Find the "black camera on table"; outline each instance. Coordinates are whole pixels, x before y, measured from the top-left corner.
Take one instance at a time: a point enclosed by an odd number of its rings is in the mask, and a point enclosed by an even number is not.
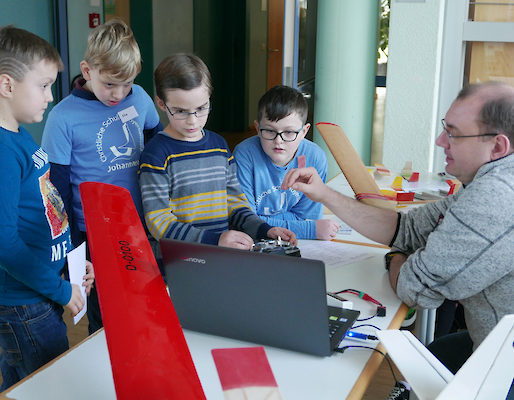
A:
[[[270,254],[284,255],[288,256],[301,257],[300,249],[289,242],[278,239],[276,240],[272,239],[270,240],[262,240],[255,243],[252,248],[251,251]]]

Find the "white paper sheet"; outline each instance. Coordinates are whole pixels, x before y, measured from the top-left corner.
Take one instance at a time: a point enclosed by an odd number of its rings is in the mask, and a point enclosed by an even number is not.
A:
[[[85,241],[80,246],[76,248],[67,254],[69,276],[70,278],[70,283],[77,284],[80,288],[81,293],[84,299],[84,306],[82,310],[74,317],[74,324],[76,325],[87,311],[87,298],[84,285],[82,287],[83,278],[86,273],[86,254]]]
[[[372,255],[366,247],[347,244],[329,241],[324,241],[318,240],[316,241],[300,241],[299,244],[300,251],[303,258],[307,258],[320,260],[324,262],[326,267],[333,268],[349,264],[371,257]]]

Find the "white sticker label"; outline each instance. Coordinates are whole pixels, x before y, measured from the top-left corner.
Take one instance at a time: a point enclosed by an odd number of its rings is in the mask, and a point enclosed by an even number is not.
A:
[[[119,112],[118,114],[122,123],[124,123],[137,117],[138,117],[138,114],[134,106],[131,106]]]

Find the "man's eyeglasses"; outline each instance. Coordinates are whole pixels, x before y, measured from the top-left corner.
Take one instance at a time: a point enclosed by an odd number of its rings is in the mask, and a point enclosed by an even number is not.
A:
[[[487,133],[472,135],[454,135],[449,132],[447,125],[444,118],[441,121],[443,129],[449,139],[467,138],[474,137],[483,137],[492,136],[496,136],[500,133]]]
[[[179,110],[181,111],[171,112],[171,111],[166,104],[164,104],[169,114],[176,120],[186,120],[190,115],[194,115],[198,118],[200,118],[208,115],[211,110],[210,106],[206,107],[202,107],[192,112],[185,111]]]
[[[274,130],[259,127],[259,130],[262,138],[268,140],[275,140],[277,136],[280,136],[283,141],[286,142],[290,142],[295,141],[298,135],[302,130],[303,126],[300,130],[296,131],[286,131],[278,132]]]

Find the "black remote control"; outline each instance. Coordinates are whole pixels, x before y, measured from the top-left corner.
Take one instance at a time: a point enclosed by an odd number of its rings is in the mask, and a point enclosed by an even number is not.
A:
[[[296,246],[292,245],[287,241],[280,240],[275,240],[263,240],[256,242],[253,246],[251,250],[252,251],[263,253],[283,255],[298,257],[301,257],[300,249]]]

